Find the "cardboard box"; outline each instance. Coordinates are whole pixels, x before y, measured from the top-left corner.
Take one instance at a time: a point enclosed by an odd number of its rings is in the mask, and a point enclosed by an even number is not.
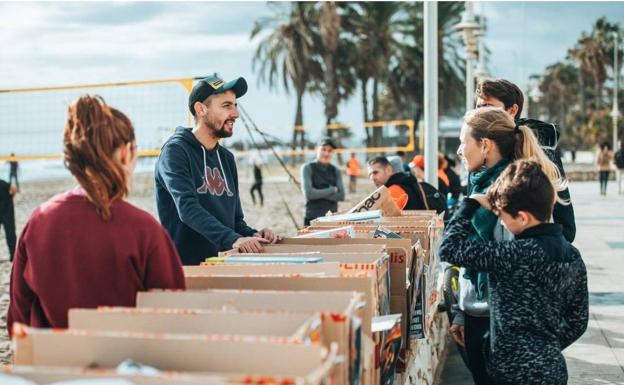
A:
[[[363,320],[364,302],[363,294],[350,291],[271,291],[249,290],[191,290],[183,291],[161,290],[155,290],[147,292],[138,292],[137,297],[137,308],[174,308],[217,309],[225,307],[231,310],[273,312],[278,315],[291,312],[314,313],[320,313],[322,322],[321,330],[322,342],[328,348],[333,342],[338,345],[338,354],[346,358],[337,368],[336,379],[337,384],[346,384],[350,377],[349,358],[363,355],[363,350],[354,351],[351,342],[362,336],[361,328],[356,323],[362,324]]]
[[[281,257],[287,258],[294,255],[299,256],[317,256],[321,257],[323,262],[315,264],[321,266],[325,263],[339,263],[340,273],[335,275],[352,277],[367,276],[373,277],[377,283],[375,290],[375,295],[377,307],[375,315],[389,315],[390,287],[389,256],[384,252],[371,253],[357,252],[353,253],[349,252],[343,252],[339,253],[331,252],[307,252],[305,253],[270,253],[271,257],[277,259]],[[255,263],[250,265],[241,265],[237,268],[222,274],[219,273],[219,269],[211,268],[222,265],[209,265],[195,266],[185,270],[185,276],[202,275],[248,275],[252,276],[259,275],[283,275],[283,270],[276,268],[280,266],[277,264],[272,274],[263,274],[257,271]],[[263,257],[268,254],[263,253],[259,254],[243,253],[235,254],[233,252],[231,256],[243,256],[247,258]],[[223,257],[226,261],[230,256]],[[297,273],[296,267],[292,272]],[[326,276],[331,276],[331,274],[326,274]]]
[[[363,327],[364,332],[370,335],[370,323],[378,306],[375,296],[375,288],[377,283],[373,277],[324,277],[280,276],[248,276],[242,275],[220,276],[208,275],[206,276],[189,276],[185,277],[187,289],[192,290],[205,289],[266,290],[309,291],[354,291],[363,293],[365,301]],[[299,298],[300,301],[305,299]]]
[[[297,342],[320,342],[320,332],[321,322],[319,314],[291,313],[243,312],[222,311],[191,309],[159,309],[116,307],[103,307],[96,309],[70,309],[68,317],[68,328],[80,330],[140,332],[157,333],[169,333],[211,335],[237,335],[267,337],[277,340]]]
[[[190,335],[119,332],[105,332],[31,328],[21,325],[14,335],[14,361],[16,365],[68,366],[84,368],[115,368],[123,361],[129,359],[167,371],[181,371],[203,373],[215,372],[240,374],[290,376],[304,377],[309,375],[323,364],[323,358],[327,353],[327,349],[319,345],[259,342],[256,337],[244,337],[239,340],[201,337]]]
[[[321,245],[281,244],[267,245],[263,246],[263,253],[289,253],[318,252],[341,253],[343,252],[354,253],[364,252],[362,253],[382,253],[386,251],[385,245],[375,244],[343,244]],[[226,256],[240,254],[240,252],[233,250],[223,252],[219,252],[219,256]]]
[[[223,264],[225,263],[195,266],[183,266],[184,275],[204,275],[208,274],[213,275],[239,275],[243,274],[256,275],[281,275],[288,274],[313,275],[320,276],[324,275],[331,276],[339,276],[341,273],[340,263],[333,261],[318,263],[294,264],[281,264],[277,263],[265,264],[256,264],[252,265],[246,264]]]
[[[390,257],[391,295],[404,295],[408,284],[407,279],[407,273],[411,265],[412,259],[412,243],[407,239],[346,239],[342,240],[336,239],[313,239],[291,238],[283,238],[278,246],[284,245],[285,246],[300,245],[310,251],[324,251],[328,248],[334,246],[341,248],[336,251],[341,252],[346,249],[353,247],[354,252],[359,252],[355,247],[359,247],[373,245],[384,245]]]
[[[0,368],[0,383],[3,383],[2,375],[12,376],[35,383],[43,385],[59,382],[82,380],[125,380],[137,385],[234,385],[238,384],[243,385],[321,385],[322,381],[313,381],[314,377],[307,378],[299,377],[283,377],[224,374],[192,374],[184,372],[162,372],[156,375],[126,374],[119,374],[115,369],[90,369],[70,367],[50,367],[46,366],[8,365]]]
[[[346,213],[351,213],[375,210],[381,210],[384,216],[386,215],[391,216],[397,216],[401,214],[401,210],[396,205],[392,199],[388,189],[384,186],[381,186]]]

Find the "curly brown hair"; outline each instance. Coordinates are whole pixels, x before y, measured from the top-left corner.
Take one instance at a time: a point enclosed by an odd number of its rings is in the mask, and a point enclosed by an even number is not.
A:
[[[545,222],[550,220],[556,199],[555,190],[549,178],[543,171],[541,166],[537,161],[522,159],[514,162],[507,167],[488,190],[487,195],[488,200],[493,208],[504,211],[513,216],[517,216],[519,211],[523,211],[531,213],[538,221]]]

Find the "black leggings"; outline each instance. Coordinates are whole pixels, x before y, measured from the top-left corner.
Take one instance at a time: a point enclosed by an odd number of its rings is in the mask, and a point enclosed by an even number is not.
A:
[[[484,352],[485,335],[490,331],[489,317],[472,317],[465,313],[464,337],[468,366],[472,374],[475,385],[490,385],[486,367],[486,358]]]
[[[605,171],[599,171],[600,190],[601,194],[606,194],[607,188],[607,183],[609,178],[610,172],[609,170]]]
[[[252,186],[250,190],[250,194],[251,194],[253,204],[255,205],[256,201],[255,195],[254,191],[257,191],[260,199],[260,205],[263,206],[263,202],[264,200],[262,190],[262,182],[255,182]]]
[[[0,207],[0,223],[4,228],[5,236],[7,244],[9,251],[9,258],[11,262],[14,258],[16,243],[15,219],[14,210],[13,197],[9,196],[7,200],[4,204],[4,207]]]

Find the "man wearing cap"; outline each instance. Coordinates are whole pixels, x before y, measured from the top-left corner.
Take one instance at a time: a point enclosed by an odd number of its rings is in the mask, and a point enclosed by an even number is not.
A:
[[[232,136],[235,121],[238,117],[237,99],[247,92],[247,83],[243,77],[226,83],[214,75],[200,80],[193,88],[189,97],[189,108],[195,119],[195,128],[177,127],[175,132],[163,146],[157,162],[155,175],[157,208],[160,220],[173,239],[184,265],[196,265],[221,251],[234,248],[244,252],[261,252],[262,244],[275,242],[277,238],[270,229],[255,230],[246,224],[240,202],[237,169],[233,154],[219,144],[219,139]]]
[[[304,225],[308,226],[312,220],[325,215],[328,211],[337,212],[337,202],[345,200],[345,193],[341,171],[331,163],[336,147],[331,138],[323,138],[319,143],[317,147],[316,159],[302,166],[301,171],[301,181],[305,202],[305,208]]]

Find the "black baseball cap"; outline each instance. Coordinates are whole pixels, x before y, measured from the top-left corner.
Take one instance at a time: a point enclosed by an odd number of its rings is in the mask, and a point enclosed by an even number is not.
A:
[[[191,113],[195,115],[194,107],[193,107],[196,102],[203,102],[211,95],[221,93],[230,90],[234,91],[237,99],[242,96],[247,92],[248,88],[246,80],[242,77],[226,82],[214,75],[202,79],[197,82],[191,91],[189,98],[189,108]]]
[[[320,147],[324,145],[326,145],[330,146],[334,149],[337,149],[337,147],[331,138],[327,137],[323,137],[318,143],[319,148]]]

